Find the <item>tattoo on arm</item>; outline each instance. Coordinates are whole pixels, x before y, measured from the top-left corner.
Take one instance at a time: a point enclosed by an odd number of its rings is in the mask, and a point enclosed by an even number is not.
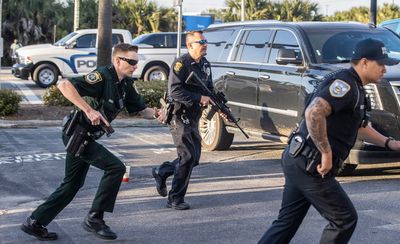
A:
[[[327,133],[326,117],[327,117],[331,114],[332,110],[331,106],[327,101],[320,97],[316,97],[312,102],[306,109],[305,118],[308,131],[314,143],[318,149],[322,153],[326,153],[332,150],[328,140]]]

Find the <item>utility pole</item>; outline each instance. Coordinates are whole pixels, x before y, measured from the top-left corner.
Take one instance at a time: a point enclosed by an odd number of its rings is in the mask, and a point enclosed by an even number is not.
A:
[[[74,24],[73,31],[75,31],[79,29],[79,24],[80,8],[80,0],[75,0],[74,3]]]
[[[245,21],[245,0],[242,0],[241,3],[241,21]]]
[[[377,0],[370,0],[370,23],[376,26],[377,22]]]
[[[4,44],[2,36],[2,23],[1,25],[2,21],[2,0],[0,0],[0,72],[1,70],[1,60],[3,56]]]
[[[177,40],[177,57],[179,57],[181,53],[181,45],[182,39],[181,41],[182,25],[182,4],[183,0],[174,0],[173,5],[174,7],[178,7],[178,23]]]

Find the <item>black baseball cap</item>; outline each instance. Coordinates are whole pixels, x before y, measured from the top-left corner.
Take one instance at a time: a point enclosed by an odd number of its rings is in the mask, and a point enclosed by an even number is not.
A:
[[[369,60],[374,60],[378,62],[380,64],[391,66],[391,65],[395,65],[399,63],[399,60],[388,57],[387,50],[382,42],[378,40],[370,38],[358,42],[357,44],[356,44],[354,52],[352,56],[352,60],[359,60],[363,58],[365,58]]]

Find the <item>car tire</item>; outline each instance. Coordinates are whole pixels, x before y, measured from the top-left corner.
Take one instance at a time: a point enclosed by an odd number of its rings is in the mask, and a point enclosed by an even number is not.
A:
[[[226,130],[224,122],[222,118],[216,112],[210,121],[206,119],[207,115],[212,107],[208,108],[203,110],[203,112],[199,122],[199,130],[202,140],[202,148],[208,151],[223,150],[227,150],[231,145],[233,141],[234,134],[230,133]]]
[[[356,169],[358,165],[359,164],[351,164],[349,161],[349,159],[346,159],[343,163],[341,167],[338,171],[338,175],[341,176],[348,176],[353,174]]]
[[[59,75],[58,71],[56,67],[50,64],[42,64],[37,67],[36,68],[33,73],[33,77],[32,77],[36,84],[43,88],[46,88],[50,86],[55,84],[58,80],[58,75]]]
[[[155,65],[148,68],[147,69],[143,77],[143,78],[145,81],[162,80],[167,80],[168,78],[168,72],[166,68],[160,65]]]

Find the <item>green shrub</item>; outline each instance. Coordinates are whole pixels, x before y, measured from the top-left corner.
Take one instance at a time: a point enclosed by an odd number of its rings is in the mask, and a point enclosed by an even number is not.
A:
[[[13,114],[17,112],[18,111],[19,103],[22,99],[22,97],[14,91],[12,90],[3,89],[5,90],[0,90],[0,115],[3,116]]]
[[[137,80],[136,82],[135,80],[135,85],[139,93],[143,96],[148,107],[159,107],[160,105],[159,101],[161,97],[162,98],[163,94],[167,89],[167,81],[149,81]]]
[[[72,106],[73,104],[67,99],[63,96],[63,95],[55,85],[48,87],[45,91],[44,95],[43,96],[43,100],[45,105],[54,106]]]

